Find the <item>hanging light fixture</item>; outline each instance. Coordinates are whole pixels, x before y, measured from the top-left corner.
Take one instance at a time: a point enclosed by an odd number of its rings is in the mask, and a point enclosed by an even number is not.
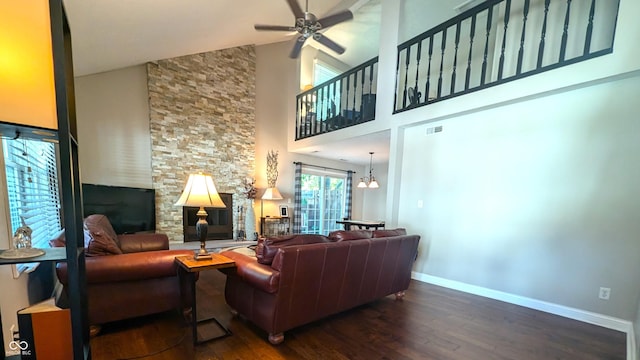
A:
[[[369,177],[360,178],[360,180],[357,186],[359,188],[370,188],[372,189],[379,188],[379,185],[375,178],[372,174],[372,157],[374,153],[375,152],[369,152],[370,156],[370,158]]]

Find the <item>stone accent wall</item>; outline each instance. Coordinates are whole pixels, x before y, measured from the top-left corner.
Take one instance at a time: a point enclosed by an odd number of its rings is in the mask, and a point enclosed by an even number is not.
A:
[[[243,182],[248,177],[253,177],[255,172],[255,49],[252,45],[147,63],[149,99],[153,186],[156,190],[156,224],[158,232],[167,233],[171,242],[183,242],[182,208],[173,205],[180,196],[189,173],[202,172],[212,174],[218,192],[234,193],[234,232],[237,227],[237,209],[240,204],[246,207]]]

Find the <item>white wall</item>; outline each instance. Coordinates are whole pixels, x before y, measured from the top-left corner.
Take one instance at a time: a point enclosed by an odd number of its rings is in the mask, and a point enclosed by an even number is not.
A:
[[[637,86],[640,52],[635,42],[640,27],[631,14],[640,10],[640,2],[621,0],[613,54],[608,55],[453,99],[388,117],[391,131],[387,217],[422,234],[421,250],[415,271],[464,283],[630,320],[636,319],[640,289],[633,279],[637,271],[639,249],[632,235],[638,233],[638,209],[628,197],[636,191],[631,185],[639,175],[632,165],[638,160],[633,153],[637,148],[629,134],[634,131],[633,116],[639,110],[633,100],[640,92]],[[382,62],[382,54],[394,53],[394,46],[389,39],[381,44],[380,78],[389,77],[392,67]],[[612,299],[606,302],[596,299],[599,286],[612,287]],[[383,13],[401,12],[402,4],[383,0]],[[392,91],[378,92],[379,107],[394,101]],[[443,124],[444,132],[429,137],[425,135],[426,128]],[[382,33],[393,32],[399,25],[389,18]],[[417,183],[421,178],[432,179],[425,187]],[[424,209],[417,209],[417,200],[424,200]]]
[[[372,220],[372,221],[385,220],[385,209],[387,192],[388,176],[388,163],[379,163],[373,162],[373,175],[379,183],[380,187],[376,189],[371,189],[367,188],[361,189],[355,187],[360,177],[364,176],[368,177],[369,166],[367,166],[362,174],[354,177],[354,193],[356,193],[362,197],[362,216],[358,217],[354,216],[355,219]]]
[[[640,73],[631,77],[473,113],[406,129],[401,173],[403,178],[399,202],[399,224],[423,236],[415,271],[465,283],[629,320],[634,320],[640,293],[640,284],[634,278],[640,271],[638,234],[640,209],[640,168],[633,165],[640,162],[640,143],[637,138],[640,125],[637,121],[640,104],[635,100],[640,92]],[[611,300],[604,301],[597,299],[600,286],[612,288]],[[443,132],[427,136],[426,128],[443,125]],[[417,205],[418,199],[425,203],[421,210]]]
[[[146,69],[143,65],[76,78],[75,85],[79,151],[79,157],[82,182],[86,183],[146,188],[152,188],[151,169],[151,142],[149,126],[149,114]]]
[[[634,323],[635,340],[636,348],[635,353],[636,359],[640,359],[640,347],[638,347],[638,344],[640,344],[640,303],[639,301],[636,317]]]
[[[262,191],[266,186],[266,160],[267,152],[271,150],[278,151],[279,155],[278,178],[276,185],[284,197],[283,201],[264,201],[264,215],[277,215],[279,205],[286,205],[293,208],[294,172],[293,161],[347,170],[353,170],[357,172],[356,178],[364,173],[364,168],[360,166],[343,162],[324,159],[314,156],[289,152],[288,142],[295,138],[294,128],[290,124],[290,120],[295,118],[296,96],[299,92],[299,61],[288,58],[290,44],[286,42],[257,46],[256,50],[256,187]],[[362,193],[354,190],[353,195],[353,218],[362,216]],[[260,190],[254,206],[256,217],[260,215]]]

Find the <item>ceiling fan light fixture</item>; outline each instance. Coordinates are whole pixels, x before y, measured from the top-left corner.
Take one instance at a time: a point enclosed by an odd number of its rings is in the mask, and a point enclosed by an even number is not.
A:
[[[290,7],[295,17],[294,27],[274,25],[254,25],[255,29],[261,31],[295,31],[300,34],[294,44],[289,56],[293,58],[299,57],[303,43],[312,36],[316,41],[339,54],[344,53],[345,48],[324,36],[319,31],[342,22],[353,19],[353,12],[346,10],[319,19],[312,13],[308,12],[308,0],[304,12],[296,0],[286,0]]]
[[[379,188],[379,185],[375,178],[375,177],[372,176],[371,179],[370,184],[369,182],[368,188],[370,188],[374,189]]]
[[[375,152],[369,152],[370,156],[369,177],[360,178],[360,180],[357,186],[357,188],[366,188],[375,189],[379,188],[379,184],[375,178],[372,174],[372,157],[374,153]]]

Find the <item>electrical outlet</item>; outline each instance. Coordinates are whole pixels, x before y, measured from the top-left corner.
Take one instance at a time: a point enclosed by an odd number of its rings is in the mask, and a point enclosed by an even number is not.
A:
[[[611,292],[611,289],[609,288],[604,287],[600,287],[599,294],[599,299],[605,300],[609,300]]]

